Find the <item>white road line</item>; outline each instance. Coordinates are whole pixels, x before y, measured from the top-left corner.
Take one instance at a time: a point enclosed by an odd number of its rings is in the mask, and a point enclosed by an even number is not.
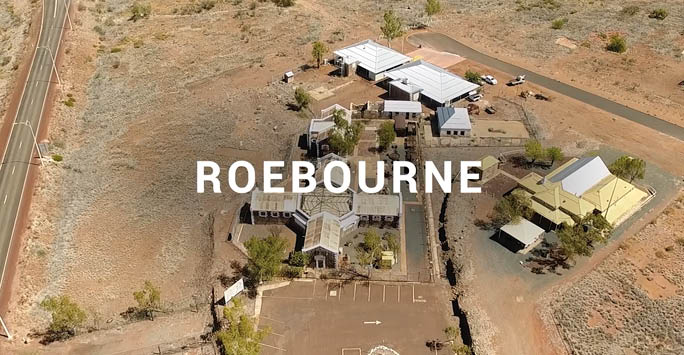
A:
[[[415,303],[415,285],[412,285],[412,291],[413,289],[412,293],[413,291],[412,295],[413,303]]]
[[[397,298],[397,302],[400,303],[401,286],[402,285],[397,285],[398,293]]]
[[[262,343],[260,343],[258,344],[264,346],[275,349],[285,352],[287,351],[285,349],[270,345]]]
[[[11,174],[12,176],[14,174],[16,166],[13,166]]]
[[[5,204],[6,204],[7,199],[8,195],[6,194],[4,198],[3,206]]]
[[[22,147],[23,143],[23,141],[20,141],[18,149],[20,149]]]
[[[342,290],[342,281],[339,282],[339,287],[338,300],[341,300]]]
[[[383,304],[385,301],[386,289],[386,285],[383,284]]]
[[[326,281],[326,289],[325,300],[329,299],[328,298],[329,290],[329,285]]]
[[[356,297],[357,283],[355,280],[354,285],[354,290],[353,301],[357,300],[356,299]]]
[[[53,10],[53,18],[56,18],[57,7],[56,4],[56,0],[55,1]]]
[[[371,285],[369,281],[368,288],[368,302],[370,302],[371,298]]]
[[[285,324],[285,322],[274,319],[266,316],[260,315],[260,319],[261,318],[269,320],[280,323]]]
[[[34,101],[34,97],[33,99],[32,97],[31,102],[30,104],[33,105]]]
[[[315,292],[316,284],[316,280],[315,278],[313,284],[312,299],[315,298]]]

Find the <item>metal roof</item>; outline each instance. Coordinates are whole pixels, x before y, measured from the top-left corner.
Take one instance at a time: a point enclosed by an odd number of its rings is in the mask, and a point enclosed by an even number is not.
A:
[[[358,215],[394,216],[399,216],[401,213],[401,202],[399,196],[394,194],[375,194],[357,193],[354,199],[353,206],[354,212]]]
[[[501,230],[515,239],[521,242],[523,245],[528,246],[535,242],[544,232],[544,230],[533,223],[525,219],[521,218],[518,223],[512,223],[507,224],[500,228]]]
[[[325,212],[323,212],[313,217],[307,222],[307,226],[304,243],[302,250],[304,252],[312,250],[319,247],[323,248],[333,253],[338,253],[341,231],[341,227],[338,219],[334,216]]]
[[[437,110],[437,117],[439,128],[443,130],[452,130],[456,129],[461,130],[469,130],[472,128],[469,117],[468,112],[466,108],[438,107]]]
[[[547,178],[552,182],[560,182],[564,190],[576,196],[580,196],[597,184],[610,175],[610,172],[600,157],[587,157],[575,161],[560,171],[551,173],[554,174]]]
[[[410,57],[393,50],[387,47],[381,45],[371,40],[367,40],[351,45],[335,51],[334,54],[342,58],[347,63],[358,62],[359,66],[375,74],[380,73],[410,61]]]
[[[422,107],[420,102],[412,101],[389,100],[384,101],[384,105],[383,112],[418,113],[422,113]]]
[[[422,60],[418,60],[401,66],[386,73],[386,77],[396,80],[406,79],[401,83],[414,85],[423,89],[422,94],[434,100],[439,103],[445,103],[470,92],[476,89],[480,86],[470,82],[452,73],[432,64]]]
[[[294,212],[296,209],[298,194],[290,192],[280,193],[266,193],[257,189],[252,191],[250,207],[252,211],[290,212]]]

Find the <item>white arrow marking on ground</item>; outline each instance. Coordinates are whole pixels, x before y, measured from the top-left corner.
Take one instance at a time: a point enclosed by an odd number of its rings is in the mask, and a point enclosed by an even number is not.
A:
[[[364,324],[373,324],[378,325],[382,323],[381,321],[377,320],[373,321],[365,321]]]

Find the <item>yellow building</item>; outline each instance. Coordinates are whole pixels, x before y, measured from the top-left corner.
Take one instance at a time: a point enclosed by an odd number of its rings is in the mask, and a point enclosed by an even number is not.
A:
[[[563,223],[574,225],[573,217],[581,217],[591,212],[601,213],[612,225],[619,224],[622,220],[641,205],[644,200],[648,197],[648,193],[636,187],[630,183],[611,174],[599,156],[579,159],[573,158],[544,177],[534,173],[529,174],[519,181],[520,186],[525,194],[531,199],[533,209],[537,214],[555,225]]]

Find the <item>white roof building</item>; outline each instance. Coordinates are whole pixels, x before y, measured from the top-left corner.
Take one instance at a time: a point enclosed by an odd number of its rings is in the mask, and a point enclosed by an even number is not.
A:
[[[500,230],[520,242],[523,246],[523,253],[527,252],[529,248],[534,246],[541,238],[544,230],[533,223],[521,217],[519,223],[509,223],[500,228]]]
[[[333,114],[336,110],[343,112],[342,118],[350,124],[352,120],[352,115],[351,111],[338,104],[335,104],[325,109],[321,110],[321,114],[320,118],[311,119],[308,131],[308,139],[310,145],[312,140],[320,141],[326,138],[329,131],[335,127],[335,124]]]
[[[354,63],[374,74],[382,73],[387,70],[398,66],[411,60],[411,58],[405,55],[377,43],[372,40],[366,40],[361,42],[348,46],[338,50],[334,51],[334,55],[345,63],[349,64]]]
[[[471,124],[468,112],[466,108],[438,107],[437,110],[437,118],[439,129],[443,131],[448,130],[471,130]]]
[[[422,113],[422,107],[420,102],[413,101],[391,100],[385,100],[384,103],[383,112],[402,113]]]
[[[592,157],[582,158],[576,161],[561,171],[548,178],[551,182],[561,182],[562,189],[576,196],[580,197],[587,191],[593,187],[605,178],[611,175],[610,171],[600,157]]]
[[[415,92],[416,88],[422,89],[421,94],[431,99],[440,104],[449,103],[455,99],[467,96],[469,92],[479,88],[479,85],[470,82],[457,75],[432,64],[422,60],[418,60],[401,66],[386,73],[386,76],[392,79],[391,85],[411,94],[408,90]]]

